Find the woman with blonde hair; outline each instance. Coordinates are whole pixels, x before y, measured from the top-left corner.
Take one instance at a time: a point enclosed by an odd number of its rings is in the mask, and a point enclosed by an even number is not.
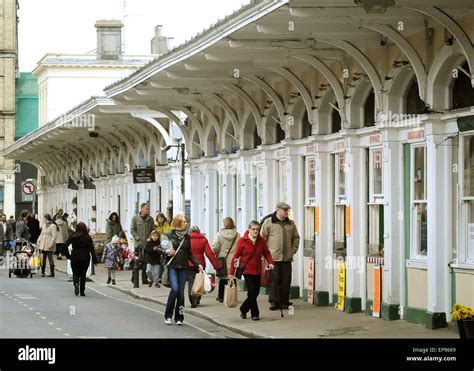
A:
[[[223,221],[224,228],[219,231],[212,243],[212,249],[222,268],[216,270],[216,275],[219,279],[218,295],[216,300],[222,303],[224,296],[224,289],[228,282],[229,276],[230,266],[232,262],[232,257],[235,251],[238,242],[241,236],[237,231],[233,219],[227,216]]]
[[[178,214],[173,219],[171,226],[171,231],[166,236],[168,239],[162,242],[162,248],[165,252],[166,260],[168,267],[168,276],[171,287],[171,290],[167,302],[165,313],[165,323],[171,326],[174,311],[174,318],[177,325],[183,325],[184,317],[184,303],[185,301],[184,292],[188,271],[188,261],[192,262],[192,264],[202,272],[203,267],[196,258],[192,255],[190,237],[187,231],[187,221],[184,214]]]
[[[160,237],[165,236],[170,232],[171,228],[166,217],[164,213],[160,212],[158,212],[158,213],[155,220],[155,230],[159,233]],[[165,261],[164,257],[161,257],[161,262],[159,267],[158,282],[161,283],[163,274]]]

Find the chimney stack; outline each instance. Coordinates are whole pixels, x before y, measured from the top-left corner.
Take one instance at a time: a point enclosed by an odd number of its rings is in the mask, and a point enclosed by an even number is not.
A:
[[[97,30],[97,58],[100,60],[120,60],[122,55],[122,33],[123,23],[119,20],[100,20],[96,22],[95,26]]]
[[[162,55],[168,52],[169,48],[169,40],[172,39],[162,35],[162,30],[163,26],[158,24],[155,28],[155,35],[151,41],[151,53],[153,54]]]

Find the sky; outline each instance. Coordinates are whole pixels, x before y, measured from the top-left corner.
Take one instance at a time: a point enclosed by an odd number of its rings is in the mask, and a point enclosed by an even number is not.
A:
[[[199,32],[238,9],[242,6],[248,4],[250,0],[85,0],[78,1],[65,0],[19,0],[19,66],[21,72],[30,72],[35,68],[39,60],[47,53],[70,54],[84,54],[89,53],[96,49],[96,30],[94,26],[95,22],[100,19],[119,19],[124,21],[125,54],[132,55],[150,54],[150,41],[154,35],[154,29],[156,25],[163,25],[163,35],[174,38],[170,43],[171,47],[181,44]]]

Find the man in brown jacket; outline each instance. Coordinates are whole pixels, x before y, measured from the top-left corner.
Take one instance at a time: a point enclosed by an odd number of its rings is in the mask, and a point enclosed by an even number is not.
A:
[[[296,226],[294,222],[288,218],[291,206],[284,202],[279,202],[276,207],[276,211],[263,220],[261,231],[262,236],[265,238],[275,264],[275,268],[270,275],[270,288],[269,301],[271,305],[270,310],[274,310],[287,309],[292,304],[289,300],[292,275],[292,268],[293,256],[298,251],[300,237]]]

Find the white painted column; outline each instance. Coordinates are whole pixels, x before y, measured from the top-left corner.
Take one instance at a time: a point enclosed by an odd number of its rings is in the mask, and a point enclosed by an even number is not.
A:
[[[205,222],[204,220],[204,216],[202,211],[203,207],[202,202],[202,194],[205,190],[202,180],[202,175],[198,165],[196,164],[191,164],[191,201],[191,223],[197,225],[198,225],[204,229]]]
[[[397,140],[398,134],[395,129],[388,129],[384,132],[383,157],[383,189],[385,205],[384,206],[384,264],[382,282],[382,302],[388,304],[401,304],[400,276],[400,268],[405,260],[401,260],[400,251],[404,251],[404,240],[401,231],[401,224],[403,224],[403,145]]]
[[[428,294],[427,313],[446,314],[446,319],[449,319],[450,309],[450,298],[451,292],[450,277],[448,265],[453,236],[451,216],[452,210],[451,198],[446,196],[452,194],[451,180],[453,175],[452,170],[451,146],[446,144],[437,146],[435,143],[445,139],[444,126],[441,122],[426,125],[427,159],[427,190],[428,246]]]
[[[324,148],[325,144],[317,144],[316,151],[316,204],[319,205],[319,233],[316,237],[315,248],[316,257],[315,258],[315,291],[328,292],[329,300],[331,304],[334,292],[333,259],[334,229],[333,220],[334,208],[333,191],[334,187],[332,167],[333,168],[332,158],[329,152]]]
[[[278,198],[278,182],[276,169],[277,163],[274,159],[273,154],[273,150],[267,148],[262,145],[262,150],[261,157],[262,155],[263,173],[263,216],[267,215],[274,211],[277,201],[274,200]]]
[[[216,217],[217,219],[217,208],[219,207],[216,189],[218,173],[215,168],[215,164],[206,164],[205,177],[206,204],[205,205],[207,217],[207,223],[206,228],[207,236],[212,239],[214,238],[218,231],[216,226],[217,224]]]
[[[297,226],[300,237],[300,242],[298,251],[294,258],[292,274],[292,286],[299,286],[301,297],[303,293],[304,283],[304,211],[304,185],[305,173],[303,157],[297,154],[298,147],[294,145],[289,145],[289,155],[287,158],[287,168],[286,174],[280,174],[280,176],[285,176],[287,183],[287,199],[289,204],[292,208],[291,212],[293,220]]]
[[[237,187],[241,194],[241,198],[242,208],[239,220],[236,221],[238,231],[242,235],[247,228],[250,221],[256,217],[254,210],[256,209],[257,196],[255,184],[257,175],[254,171],[253,155],[241,153],[240,177],[240,181]]]
[[[366,303],[366,265],[367,235],[366,231],[367,227],[367,199],[366,195],[367,191],[366,161],[365,150],[359,147],[357,138],[353,137],[347,137],[347,147],[345,152],[346,166],[346,187],[347,201],[346,205],[350,206],[350,234],[347,238],[346,277],[346,298],[361,299],[361,308],[365,311]]]

